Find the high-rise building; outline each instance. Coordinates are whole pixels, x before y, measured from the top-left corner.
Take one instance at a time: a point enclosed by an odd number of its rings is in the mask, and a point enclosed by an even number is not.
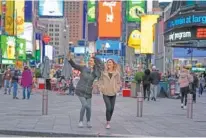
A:
[[[83,36],[83,8],[84,2],[82,1],[65,1],[64,4],[64,14],[66,19],[67,17],[67,21],[69,26],[69,37],[70,35],[69,41],[73,43],[74,44],[76,44],[78,40],[81,40]]]
[[[64,55],[65,53],[65,49],[67,48],[68,44],[69,37],[68,33],[67,24],[65,20],[65,18],[40,18],[39,20],[40,24],[42,22],[47,22],[46,26],[47,30],[47,34],[49,35],[51,39],[49,43],[49,45],[53,46],[54,48],[54,56]]]

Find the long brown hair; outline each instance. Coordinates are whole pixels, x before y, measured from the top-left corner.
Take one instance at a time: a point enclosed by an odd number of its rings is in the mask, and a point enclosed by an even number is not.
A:
[[[118,65],[113,59],[108,59],[106,63],[106,65],[105,69],[108,71],[107,63],[110,61],[114,62],[113,63],[113,67],[114,65],[113,70],[113,71],[117,71]]]

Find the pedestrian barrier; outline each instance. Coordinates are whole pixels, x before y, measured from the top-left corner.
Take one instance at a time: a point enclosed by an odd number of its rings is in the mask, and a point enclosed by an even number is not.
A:
[[[143,92],[143,88],[141,83],[140,86],[140,92],[137,92],[137,117],[142,117],[143,115],[143,99],[144,101]]]
[[[193,117],[193,94],[187,94],[187,118],[188,118],[192,119]]]

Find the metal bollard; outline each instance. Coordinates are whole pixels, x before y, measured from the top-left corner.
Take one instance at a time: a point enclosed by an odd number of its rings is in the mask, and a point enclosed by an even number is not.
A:
[[[142,117],[143,113],[143,99],[144,99],[142,91],[142,85],[140,85],[140,91],[137,96],[137,117]]]
[[[193,94],[187,94],[187,118],[188,118],[192,119],[193,117]]]
[[[45,89],[43,92],[42,99],[42,115],[48,115],[48,90]]]

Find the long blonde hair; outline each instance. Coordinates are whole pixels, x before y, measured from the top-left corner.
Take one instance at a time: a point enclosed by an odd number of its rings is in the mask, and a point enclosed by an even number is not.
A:
[[[117,63],[112,59],[108,59],[105,66],[106,71],[108,71],[108,69],[107,65],[109,61],[112,61],[113,63],[113,71],[119,71],[118,67],[119,69],[119,67]]]

